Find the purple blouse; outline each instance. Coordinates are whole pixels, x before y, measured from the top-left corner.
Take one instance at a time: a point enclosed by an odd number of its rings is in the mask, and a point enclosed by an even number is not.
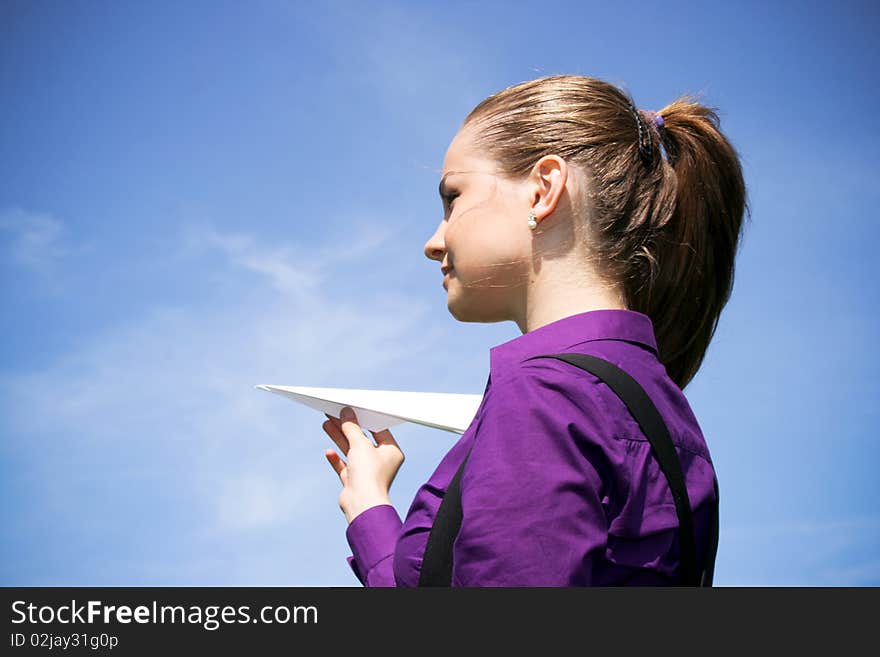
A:
[[[647,315],[622,308],[587,311],[552,322],[490,349],[490,370],[482,401],[470,425],[416,494],[403,523],[392,504],[374,506],[356,516],[345,531],[352,553],[347,562],[364,586],[416,586],[430,527],[448,485],[473,443],[474,447],[461,478],[462,525],[454,544],[452,586],[504,586],[673,585],[679,559],[676,511],[669,486],[641,429],[616,394],[597,377],[553,357],[522,362],[533,355],[567,352],[589,354],[607,359],[625,370],[645,388],[667,425],[682,465],[694,518],[699,567],[703,565],[715,495],[713,466],[702,432],[684,394],[668,376],[658,357],[652,322]]]

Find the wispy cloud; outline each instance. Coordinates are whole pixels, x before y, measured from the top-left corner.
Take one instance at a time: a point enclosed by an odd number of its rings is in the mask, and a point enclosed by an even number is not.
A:
[[[30,211],[17,207],[8,207],[0,210],[0,246],[4,260],[39,274],[48,275],[52,273],[60,260],[69,252],[70,247],[65,241],[65,226],[50,214]]]
[[[389,222],[355,221],[347,222],[345,235],[323,235],[321,243],[305,242],[292,242],[268,246],[257,242],[254,236],[243,233],[220,232],[209,224],[190,224],[184,227],[181,241],[177,248],[178,254],[185,258],[208,252],[218,253],[225,257],[228,265],[264,276],[274,287],[277,293],[287,296],[292,295],[309,304],[320,303],[325,292],[320,285],[330,282],[339,266],[348,265],[375,252],[399,233],[399,227]]]
[[[199,519],[170,540],[205,546],[218,541],[222,544],[305,522],[320,499],[335,513],[339,484],[323,457],[323,449],[332,446],[320,426],[324,417],[253,388],[258,383],[365,386],[374,376],[424,350],[430,350],[442,334],[424,330],[427,303],[394,291],[374,290],[368,298],[352,298],[345,273],[347,260],[360,249],[375,251],[384,240],[382,232],[341,251],[329,244],[264,244],[255,235],[227,233],[205,225],[184,229],[185,257],[169,248],[169,261],[186,277],[198,252],[232,281],[255,274],[264,284],[252,285],[248,294],[211,295],[210,300],[189,306],[156,305],[84,339],[78,347],[43,369],[0,374],[4,423],[14,439],[9,448],[29,465],[29,475],[44,482],[45,508],[58,507],[77,491],[98,491],[106,505],[136,501],[151,512]],[[98,537],[105,522],[135,523],[119,511],[82,510],[76,520]],[[163,572],[161,565],[145,558],[144,572]],[[83,469],[66,467],[71,460],[102,465]],[[393,277],[394,258],[381,258],[389,269],[377,275]],[[215,584],[231,566],[228,562],[223,570],[205,576]],[[178,502],[158,499],[168,489]],[[136,521],[142,527],[158,519],[146,517]],[[183,567],[175,573],[192,584]],[[364,307],[372,309],[365,322]]]

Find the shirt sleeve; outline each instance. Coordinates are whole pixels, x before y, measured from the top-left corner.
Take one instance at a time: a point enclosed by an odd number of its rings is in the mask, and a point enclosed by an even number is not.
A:
[[[395,587],[395,579],[393,569],[393,556],[397,540],[402,526],[402,522],[395,508],[387,503],[368,508],[356,516],[349,525],[346,531],[346,537],[353,554],[347,558],[349,565],[357,578],[365,587]]]
[[[462,526],[454,544],[453,586],[590,586],[593,561],[605,553],[608,525],[603,505],[602,463],[605,457],[596,437],[601,434],[602,411],[595,396],[589,393],[599,379],[559,363],[525,363],[495,383],[462,478]]]

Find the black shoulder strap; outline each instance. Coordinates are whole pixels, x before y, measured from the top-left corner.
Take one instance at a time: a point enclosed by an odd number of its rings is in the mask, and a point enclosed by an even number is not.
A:
[[[706,566],[702,574],[697,572],[693,519],[682,470],[665,423],[644,389],[628,374],[613,364],[600,358],[583,354],[571,353],[535,356],[531,358],[553,357],[567,362],[593,374],[602,380],[622,399],[650,442],[660,466],[670,485],[679,521],[680,562],[682,575],[681,584],[688,586],[711,586],[718,538],[718,525],[717,506],[710,535],[711,540]],[[470,451],[453,478],[442,500],[428,539],[421,570],[419,586],[451,586],[453,543],[460,529],[462,514],[460,492],[460,479]],[[717,478],[714,482],[717,499]]]
[[[452,479],[442,499],[430,531],[423,558],[418,586],[423,587],[432,586],[447,587],[451,586],[453,562],[453,543],[459,532],[462,519],[462,512],[460,492],[460,481],[466,463],[470,454],[470,449]]]
[[[719,516],[720,502],[717,478],[716,476],[713,482],[716,500],[714,508],[714,512],[711,520],[712,524],[710,530],[710,543],[708,549],[706,560],[706,565],[703,572],[700,586],[705,587],[710,587],[713,585],[714,571],[719,535]]]

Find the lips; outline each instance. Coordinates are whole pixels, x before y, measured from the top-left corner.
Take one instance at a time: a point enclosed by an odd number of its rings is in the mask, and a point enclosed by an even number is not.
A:
[[[443,270],[444,272],[443,283],[443,287],[446,288],[447,286],[447,282],[453,270],[451,267]]]

